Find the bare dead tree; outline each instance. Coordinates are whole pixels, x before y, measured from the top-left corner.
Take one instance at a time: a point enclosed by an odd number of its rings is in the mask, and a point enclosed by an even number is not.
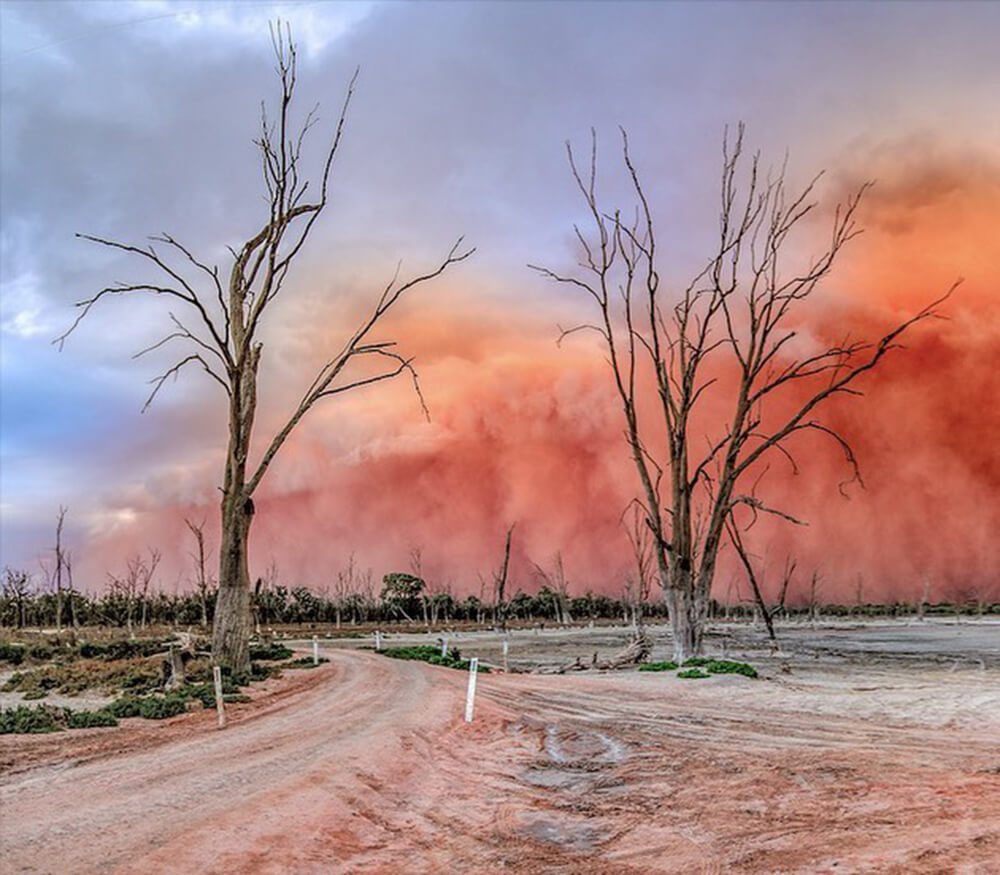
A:
[[[195,539],[196,547],[195,551],[188,553],[194,564],[196,589],[198,593],[201,611],[201,626],[208,627],[208,595],[212,584],[206,572],[206,555],[204,533],[204,519],[201,523],[197,523],[185,517],[185,523]]]
[[[622,523],[629,541],[634,561],[634,570],[626,575],[626,581],[624,593],[624,600],[630,611],[632,626],[637,630],[643,626],[642,607],[648,599],[652,588],[654,570],[653,565],[653,546],[650,529],[646,524],[642,505],[633,501],[629,507],[631,512],[629,523],[626,527],[624,515]]]
[[[550,589],[554,595],[556,600],[557,620],[561,625],[569,625],[572,621],[568,593],[569,585],[565,574],[561,551],[555,554],[552,560],[552,571],[547,570],[537,563],[531,562],[536,575],[544,586]]]
[[[151,582],[162,556],[158,549],[148,548],[149,558],[137,553],[126,561],[126,573],[121,577],[108,573],[108,588],[110,594],[124,602],[126,623],[130,638],[135,638],[134,622],[135,608],[141,601],[142,613],[141,625],[145,626],[145,614]]]
[[[39,566],[45,580],[45,587],[55,595],[55,619],[57,632],[62,630],[62,625],[66,575],[69,557],[62,545],[62,536],[67,508],[61,505],[58,510],[56,519],[55,544],[53,548],[54,563],[51,567],[45,559],[39,559]]]
[[[810,579],[809,608],[809,615],[811,626],[815,629],[819,615],[819,605],[818,596],[821,577],[818,569],[814,569]]]
[[[936,315],[955,287],[874,342],[845,340],[803,352],[796,351],[796,320],[834,266],[845,245],[860,233],[855,217],[868,183],[836,208],[825,248],[804,263],[789,264],[792,235],[815,210],[816,177],[797,193],[787,190],[785,167],[765,174],[758,154],[745,158],[743,124],[734,136],[724,135],[718,236],[710,258],[686,287],[670,290],[663,286],[652,210],[622,129],[622,158],[635,201],[632,207],[607,211],[596,197],[597,141],[593,131],[589,167],[581,168],[567,142],[570,172],[585,202],[592,231],[586,234],[574,225],[580,252],[578,269],[570,273],[529,265],[545,277],[583,293],[597,312],[595,320],[563,331],[560,340],[580,330],[596,333],[601,339],[623,415],[626,440],[639,478],[646,523],[653,535],[658,574],[670,615],[675,661],[701,653],[711,589],[728,519],[745,529],[763,512],[797,524],[799,520],[759,498],[758,490],[772,457],[780,456],[797,472],[792,443],[799,434],[820,434],[830,439],[844,455],[854,481],[861,482],[857,459],[846,438],[816,417],[822,405],[840,395],[858,396],[857,379],[876,368],[905,332]],[[699,404],[710,393],[731,412],[706,430],[698,421]]]
[[[147,408],[167,381],[189,366],[198,368],[223,390],[228,411],[228,437],[222,486],[219,579],[213,630],[213,659],[241,673],[250,669],[251,596],[247,544],[254,513],[253,497],[276,455],[301,420],[318,401],[403,375],[411,377],[421,405],[426,412],[412,360],[396,350],[397,342],[373,336],[398,301],[473,253],[459,239],[435,268],[402,282],[399,268],[375,299],[374,306],[310,380],[281,427],[258,450],[252,463],[253,438],[258,402],[258,375],[262,360],[261,328],[274,301],[280,296],[291,267],[329,203],[329,182],[358,75],[351,79],[330,144],[325,151],[318,180],[306,180],[302,148],[308,133],[318,120],[315,108],[296,126],[292,111],[297,78],[297,53],[288,28],[280,23],[271,30],[280,89],[276,119],[262,105],[260,135],[256,140],[268,208],[259,230],[238,248],[230,248],[232,263],[225,281],[218,267],[198,258],[192,250],[166,232],[152,238],[149,245],[139,246],[81,233],[83,239],[144,259],[158,279],[108,286],[76,304],[81,311],[70,329],[56,341],[59,345],[103,299],[149,292],[177,306],[177,314],[170,312],[170,331],[160,340],[136,353],[137,357],[172,344],[183,345],[185,353],[153,381]]]
[[[32,578],[30,573],[22,570],[16,570],[6,566],[4,570],[3,591],[4,597],[14,602],[16,609],[16,623],[18,629],[22,629],[26,624],[26,617],[27,601],[30,596],[32,588]]]
[[[506,533],[503,559],[499,570],[494,573],[494,625],[506,633],[507,623],[506,588],[508,583],[510,552],[511,552],[512,536],[516,523],[510,525]]]

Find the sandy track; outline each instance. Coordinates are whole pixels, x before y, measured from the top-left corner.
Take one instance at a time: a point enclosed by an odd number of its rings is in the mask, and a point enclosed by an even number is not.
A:
[[[140,720],[125,727],[0,745],[3,872],[591,872],[804,871],[993,872],[1000,857],[1000,726],[991,709],[977,727],[928,726],[920,720],[851,718],[844,692],[804,694],[786,684],[724,676],[695,684],[655,675],[481,676],[477,720],[470,727],[460,720],[466,678],[460,672],[335,650],[331,665],[270,683],[253,704],[234,709],[228,730],[215,732],[212,713],[186,715],[154,729]],[[984,682],[971,675],[951,681],[977,691]]]

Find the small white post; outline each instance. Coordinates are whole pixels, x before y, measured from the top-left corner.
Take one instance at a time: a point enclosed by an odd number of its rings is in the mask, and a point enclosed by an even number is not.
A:
[[[508,672],[508,660],[509,642],[507,638],[505,638],[502,643],[503,669],[505,673]]]
[[[312,640],[313,658],[313,665],[319,665],[318,639],[317,636],[314,635]]]
[[[226,720],[224,708],[223,690],[222,683],[221,668],[217,665],[213,667],[213,678],[219,729],[225,728],[226,724]]]
[[[375,630],[374,634],[375,640],[375,650],[380,652],[381,648],[381,634],[379,630]]]
[[[478,670],[478,658],[473,657],[470,661],[470,672],[468,684],[465,713],[465,722],[472,722],[473,718],[474,704],[475,695]]]
[[[441,657],[443,658],[447,657],[448,653],[448,644],[447,637],[443,637],[442,642]]]

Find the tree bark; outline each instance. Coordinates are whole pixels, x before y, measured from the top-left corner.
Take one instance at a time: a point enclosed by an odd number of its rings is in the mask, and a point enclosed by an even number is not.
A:
[[[250,672],[249,642],[252,616],[248,555],[248,536],[254,513],[252,500],[245,497],[241,488],[230,498],[228,494],[223,501],[219,585],[214,616],[212,650],[214,662],[236,674],[245,674]]]

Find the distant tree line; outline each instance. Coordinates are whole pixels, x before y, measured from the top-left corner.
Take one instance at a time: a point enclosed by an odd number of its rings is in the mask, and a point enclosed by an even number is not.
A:
[[[278,584],[273,566],[267,577],[256,581],[252,604],[255,625],[260,629],[280,625],[324,625],[333,627],[404,624],[437,627],[455,622],[497,626],[498,602],[472,594],[459,598],[449,591],[432,591],[420,576],[399,572],[384,575],[382,589],[376,594],[369,570],[359,574],[353,560],[333,585],[322,590]],[[22,570],[4,569],[0,597],[0,625],[12,628],[107,626],[134,630],[154,626],[195,626],[212,624],[217,589],[212,584],[183,593],[158,592],[150,585],[158,554],[152,550],[149,556],[131,559],[124,577],[110,576],[105,592],[93,596],[73,590],[53,591],[45,581]],[[506,623],[525,624],[606,621],[631,622],[635,614],[631,600],[591,592],[574,597],[545,584],[534,594],[519,591],[502,603],[502,616]],[[877,617],[1000,613],[1000,604],[971,601],[958,603],[819,605],[781,606],[781,618],[807,620],[822,617]],[[750,619],[760,615],[754,603],[725,604],[713,600],[709,610],[713,620]],[[640,615],[654,622],[668,619],[663,600],[650,599],[642,602]]]

